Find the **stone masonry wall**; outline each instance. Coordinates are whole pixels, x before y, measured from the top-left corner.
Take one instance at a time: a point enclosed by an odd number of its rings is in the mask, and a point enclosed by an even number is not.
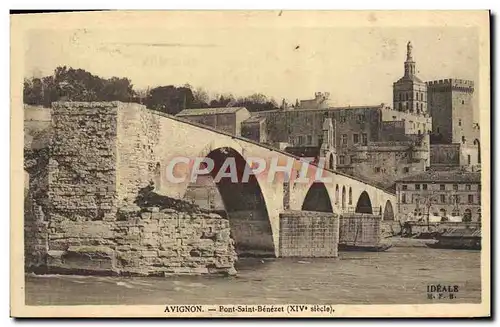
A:
[[[234,264],[237,259],[228,219],[224,218],[217,214],[203,210],[186,202],[160,196],[153,194],[153,206],[136,210],[118,210],[116,221],[73,221],[69,219],[56,221],[44,221],[35,213],[29,210],[25,214],[25,241],[27,253],[26,260],[27,271],[46,273],[55,273],[160,276],[172,274],[217,274],[228,275],[235,274]],[[140,205],[152,204],[149,200]]]
[[[122,220],[114,222],[101,221],[83,222],[74,222],[68,221],[55,224],[50,231],[50,247],[45,270],[50,273],[66,273],[162,276],[173,274],[235,274],[234,265],[236,256],[230,235],[229,222],[216,214],[210,213],[182,212],[172,209],[161,209],[153,207],[141,211],[129,212],[119,214]]]
[[[116,139],[116,116],[117,108],[115,103],[90,103],[67,102],[63,103],[54,103],[52,107],[52,125],[53,131],[50,149],[49,170],[49,190],[48,195],[51,208],[51,221],[70,219],[74,221],[101,220],[114,220],[116,209],[116,169],[115,165],[116,159],[115,143]]]
[[[147,186],[151,182],[155,183],[155,188],[158,192],[159,181],[156,179],[163,174],[160,172],[165,169],[156,157],[157,147],[159,145],[160,129],[159,121],[160,117],[152,114],[143,109],[140,105],[129,103],[119,103],[118,113],[116,122],[118,131],[117,144],[117,159],[116,163],[117,171],[117,198],[119,207],[127,207],[134,206],[133,200],[139,189]]]
[[[340,218],[339,239],[339,244],[347,245],[366,246],[376,246],[380,244],[382,235],[381,226],[381,216],[376,216],[364,214],[348,214],[350,215],[345,215]]]
[[[338,257],[339,228],[339,221],[338,216],[332,213],[309,211],[288,211],[280,214],[280,257]]]
[[[25,195],[25,232],[26,270],[55,273],[159,275],[186,273],[191,274],[205,273],[234,274],[235,253],[228,220],[220,216],[183,201],[152,193],[155,174],[158,170],[155,165],[154,148],[147,145],[158,143],[154,136],[160,128],[146,114],[141,117],[128,117],[122,114],[119,123],[116,112],[131,105],[117,102],[105,103],[68,103],[53,103],[52,114],[52,139],[49,147],[48,164],[36,167],[37,174],[30,173],[30,186]],[[37,175],[46,176],[47,183],[33,183]],[[126,174],[123,185],[117,185],[118,174]],[[117,140],[118,127],[121,134],[120,145]],[[131,114],[135,110],[123,110]]]

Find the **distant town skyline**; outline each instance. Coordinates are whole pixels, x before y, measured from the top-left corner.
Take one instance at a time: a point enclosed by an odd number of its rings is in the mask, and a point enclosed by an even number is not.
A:
[[[469,79],[475,81],[477,90],[479,67],[477,30],[473,28],[455,27],[400,28],[384,27],[336,28],[277,28],[240,27],[233,29],[221,28],[203,29],[113,30],[105,29],[53,30],[32,30],[26,39],[25,77],[51,75],[56,67],[65,65],[86,70],[99,76],[108,78],[113,76],[130,78],[136,89],[166,85],[181,85],[188,84],[205,89],[210,95],[231,93],[238,97],[260,92],[280,103],[284,97],[291,104],[296,100],[313,98],[315,92],[329,92],[332,105],[339,106],[371,105],[383,103],[392,106],[392,84],[402,76],[407,42],[412,41],[417,74],[424,81],[448,78]]]

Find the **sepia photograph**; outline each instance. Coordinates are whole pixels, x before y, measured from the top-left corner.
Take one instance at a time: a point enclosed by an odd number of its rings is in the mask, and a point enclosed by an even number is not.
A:
[[[11,315],[18,317],[50,316],[159,317],[484,317],[490,316],[490,19],[488,11],[135,11],[11,14]]]

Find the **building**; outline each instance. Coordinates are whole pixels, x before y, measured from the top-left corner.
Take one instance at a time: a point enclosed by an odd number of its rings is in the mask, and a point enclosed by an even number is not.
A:
[[[330,107],[329,96],[330,98],[330,93],[328,92],[322,93],[324,92],[316,92],[315,95],[314,99],[302,100],[300,102],[298,106],[299,108],[308,109],[326,109]],[[283,108],[287,108],[284,105]]]
[[[407,47],[407,53],[406,60],[404,63],[404,76],[393,84],[393,101],[394,109],[398,111],[412,113],[419,115],[427,115],[427,88],[426,83],[421,80],[416,74],[416,63],[413,59],[412,52],[413,48],[411,42],[408,42]]]
[[[242,122],[249,118],[251,116],[247,109],[243,107],[223,107],[220,108],[185,109],[179,112],[176,116],[201,124],[206,125],[224,132],[239,136],[241,136],[241,130]]]
[[[266,124],[266,118],[254,115],[242,122],[241,129],[241,136],[250,139],[254,140],[261,143],[267,143],[268,138],[266,132],[267,131]]]
[[[186,110],[177,115],[259,142],[267,144],[296,155],[308,157],[326,157],[329,167],[376,184],[395,192],[395,181],[430,170],[448,170],[466,166],[476,171],[480,159],[479,125],[473,123],[472,95],[474,90],[472,82],[454,79],[425,82],[417,76],[416,63],[413,58],[413,45],[408,41],[403,76],[393,84],[393,108],[382,103],[378,105],[332,107],[329,101],[330,93],[316,92],[314,99],[296,101],[296,106],[289,107],[284,100],[281,109],[249,113],[245,108],[221,108]],[[323,125],[326,119],[331,119],[332,143],[327,151],[322,151],[326,129]]]
[[[331,119],[334,146],[329,154],[335,153],[333,161],[326,157],[328,162],[334,162],[337,170],[372,182],[387,188],[393,187],[395,180],[413,173],[423,172],[429,165],[429,132],[432,128],[430,117],[392,110],[384,104],[372,106],[331,107],[326,109],[308,109],[302,108],[290,110],[275,110],[252,113],[252,117],[259,117],[266,120],[265,129],[259,133],[267,135],[265,143],[281,148],[295,155],[311,156],[312,153],[320,153],[319,148],[324,144],[324,123],[326,118]]]
[[[434,157],[430,160],[440,165],[445,164],[448,157],[452,157],[454,165],[457,159],[460,166],[465,166],[473,170],[478,170],[481,164],[480,145],[480,134],[479,125],[475,122],[473,113],[474,109],[473,101],[474,87],[474,81],[456,79],[446,79],[427,82],[428,92],[428,105],[432,120],[433,131],[431,139],[434,149],[431,153]]]
[[[399,179],[396,183],[397,205],[398,219],[404,221],[426,221],[427,217],[441,217],[441,221],[454,220],[454,217],[462,217],[462,221],[469,221],[478,222],[481,218],[481,174],[476,172],[468,172],[464,170],[457,170],[453,171],[429,171]]]

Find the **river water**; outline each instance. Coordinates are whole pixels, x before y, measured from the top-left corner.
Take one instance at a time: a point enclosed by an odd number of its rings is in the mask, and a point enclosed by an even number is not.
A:
[[[431,249],[422,247],[394,247],[385,252],[378,253],[358,252],[341,252],[339,258],[305,259],[240,259],[237,267],[239,276],[233,277],[182,276],[160,278],[156,277],[110,277],[47,275],[37,276],[32,274],[26,275],[26,305],[130,304],[145,305],[186,304],[280,304],[289,303],[318,304],[386,304],[441,303],[481,303],[480,251]],[[428,299],[427,286],[432,284],[457,285],[459,291],[455,293],[456,299]]]

